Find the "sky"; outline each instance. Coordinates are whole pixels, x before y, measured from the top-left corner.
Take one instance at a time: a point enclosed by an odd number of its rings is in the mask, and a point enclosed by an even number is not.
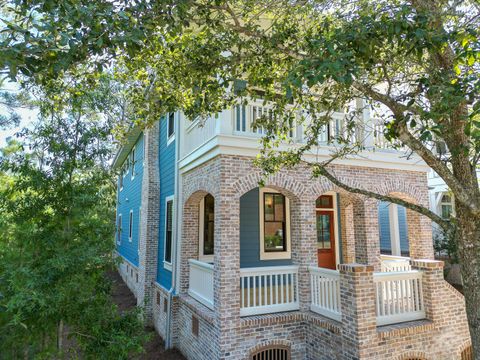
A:
[[[7,143],[7,137],[14,136],[17,132],[23,128],[28,126],[33,123],[37,116],[38,112],[36,109],[26,109],[22,108],[17,110],[17,113],[20,115],[21,119],[20,125],[18,127],[5,130],[0,129],[0,148],[5,146]],[[17,85],[14,83],[7,83],[4,88],[7,90],[12,90],[14,91],[18,89]],[[9,114],[5,106],[0,105],[0,114]]]

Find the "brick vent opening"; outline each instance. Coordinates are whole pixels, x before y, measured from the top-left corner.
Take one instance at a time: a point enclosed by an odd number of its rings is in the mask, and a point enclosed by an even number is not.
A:
[[[198,318],[194,315],[192,315],[192,334],[197,337],[198,337],[199,333],[199,322]]]
[[[160,305],[160,293],[158,292],[156,292],[156,304],[159,305]]]
[[[461,360],[473,360],[473,353],[472,346],[469,346],[463,350],[461,354]]]
[[[290,348],[286,346],[278,345],[271,346],[267,346],[260,349],[254,352],[251,356],[250,360],[291,360]]]
[[[168,309],[168,300],[165,296],[164,301],[164,305],[163,309],[164,313],[167,313]]]

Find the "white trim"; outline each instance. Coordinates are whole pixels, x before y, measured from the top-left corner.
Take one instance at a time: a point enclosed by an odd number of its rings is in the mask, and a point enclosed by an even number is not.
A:
[[[263,200],[264,196],[264,193],[281,193],[276,190],[268,188],[259,188],[259,222],[260,234],[259,238],[260,244],[260,260],[288,259],[291,259],[291,241],[290,218],[290,202],[287,196],[283,195],[285,199],[285,212],[286,232],[285,237],[287,250],[279,252],[265,252],[264,245],[264,204]]]
[[[130,159],[131,165],[131,172],[130,170],[131,176],[131,181],[133,181],[135,177],[135,165],[136,159],[135,161],[136,145],[138,144],[135,144],[132,149],[130,156],[131,160]]]
[[[171,112],[167,113],[167,127],[166,131],[167,141],[167,146],[168,146],[175,140],[176,130],[176,122],[178,121],[177,117],[177,113],[174,112],[173,115],[173,123],[174,121],[173,128],[174,130],[172,135],[169,136],[168,131],[169,133],[169,123],[170,113]]]
[[[121,245],[121,239],[123,227],[122,225],[123,221],[122,213],[119,213],[117,216],[117,226],[116,237],[116,241],[117,245]],[[120,222],[119,220],[120,218]],[[120,223],[120,227],[119,225]]]
[[[333,208],[317,208],[315,202],[315,211],[333,211],[334,227],[335,252],[335,257],[336,267],[340,262],[340,258],[339,229],[338,208],[337,193],[332,191],[328,191],[318,196],[316,200],[323,195],[327,195],[332,196],[333,204]],[[315,229],[317,232],[316,225],[315,225]],[[326,269],[324,268],[320,268],[321,270]],[[316,216],[315,221],[316,223]]]
[[[199,240],[198,259],[201,261],[205,262],[210,263],[214,261],[214,254],[210,255],[205,255],[204,252],[204,229],[205,223],[204,225],[205,218],[204,209],[205,197],[203,197],[200,202],[199,209]]]
[[[121,192],[122,191],[124,187],[123,176],[121,173],[119,176],[119,184],[120,182],[119,192]]]
[[[169,262],[165,260],[166,258],[166,242],[167,236],[166,238],[167,232],[167,206],[168,202],[172,201],[172,234],[170,250],[171,252],[170,257],[172,261],[174,237],[173,236],[173,224],[175,223],[174,200],[174,195],[170,195],[165,198],[165,220],[164,235],[164,251],[163,264],[164,268],[170,271],[172,271],[172,263],[171,261]]]
[[[133,225],[134,221],[133,210],[132,208],[129,213],[129,233],[128,240],[131,244],[132,241],[133,235]]]

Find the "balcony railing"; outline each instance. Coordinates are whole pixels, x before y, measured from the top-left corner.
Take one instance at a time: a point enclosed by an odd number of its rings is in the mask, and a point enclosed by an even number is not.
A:
[[[190,270],[189,281],[189,285],[188,294],[195,299],[212,310],[214,307],[214,287],[213,276],[214,266],[211,264],[192,259],[189,259]]]
[[[315,267],[309,267],[311,282],[311,311],[312,311],[338,321],[341,321],[340,292],[340,276],[339,271]]]
[[[381,272],[394,272],[411,271],[410,258],[406,257],[396,256],[384,255],[380,255],[381,263]]]
[[[240,281],[241,301],[240,316],[246,316],[297,310],[299,309],[298,280],[298,266],[279,266],[277,267],[244,268],[240,269]]]
[[[414,271],[374,273],[373,279],[375,284],[376,297],[376,317],[378,326],[409,321],[417,320],[425,318],[425,311],[423,298],[422,279],[422,272],[414,270]]]

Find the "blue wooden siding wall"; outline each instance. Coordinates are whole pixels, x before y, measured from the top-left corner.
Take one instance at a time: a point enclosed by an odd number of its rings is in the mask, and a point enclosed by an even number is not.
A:
[[[379,216],[380,248],[382,253],[387,254],[391,254],[392,249],[391,248],[390,225],[389,220],[389,207],[388,209],[390,203],[386,202],[379,202]],[[398,219],[399,223],[400,243],[401,254],[407,256],[409,255],[409,245],[407,231],[406,213],[406,209],[402,206],[398,206]]]
[[[116,243],[118,253],[133,264],[138,267],[139,257],[138,251],[139,239],[139,225],[141,201],[141,193],[143,173],[143,134],[141,134],[133,148],[135,149],[135,158],[134,169],[135,175],[132,180],[131,173],[131,163],[128,173],[124,176],[123,172],[119,175],[123,177],[123,189],[120,189],[119,177],[117,180],[117,223],[118,225],[118,216],[122,214],[122,228],[120,244]],[[131,209],[133,213],[132,240],[129,240],[129,216]],[[131,152],[127,157],[131,160]],[[122,170],[124,164],[122,164]]]
[[[166,289],[171,289],[172,275],[170,270],[164,268],[165,232],[166,208],[166,197],[174,195],[175,169],[175,140],[167,145],[167,117],[162,117],[160,120],[159,151],[160,190],[160,203],[159,226],[158,256],[157,275],[157,282]],[[175,260],[172,255],[172,264]],[[173,237],[172,242],[177,241]]]
[[[240,268],[269,266],[288,265],[292,264],[291,259],[273,260],[260,260],[260,241],[259,206],[259,189],[256,188],[243,195],[240,199]]]

